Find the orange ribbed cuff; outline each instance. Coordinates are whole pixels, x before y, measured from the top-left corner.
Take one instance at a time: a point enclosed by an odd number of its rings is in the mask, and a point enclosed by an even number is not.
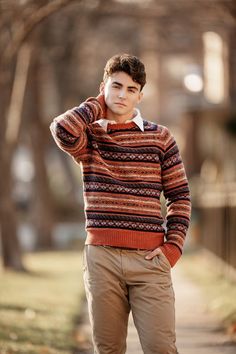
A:
[[[164,254],[167,258],[172,268],[174,266],[181,256],[182,254],[179,248],[174,244],[165,242],[161,247],[160,245],[160,248]]]

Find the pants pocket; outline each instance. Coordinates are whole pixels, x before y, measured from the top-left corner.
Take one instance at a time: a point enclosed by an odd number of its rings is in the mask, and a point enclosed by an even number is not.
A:
[[[87,267],[86,252],[86,245],[85,245],[82,252],[82,270],[85,271],[86,271]]]
[[[166,268],[170,270],[171,268],[171,266],[166,256],[162,253],[161,254],[157,256],[162,264],[164,264],[164,266],[168,267]]]

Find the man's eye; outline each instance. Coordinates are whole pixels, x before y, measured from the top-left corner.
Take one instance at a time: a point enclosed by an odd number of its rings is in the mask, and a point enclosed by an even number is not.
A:
[[[130,88],[129,92],[134,93],[135,93],[135,91],[131,89]]]

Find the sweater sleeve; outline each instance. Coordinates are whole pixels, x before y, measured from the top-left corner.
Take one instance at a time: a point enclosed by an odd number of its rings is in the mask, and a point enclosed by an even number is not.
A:
[[[88,142],[87,127],[101,116],[103,115],[103,107],[99,99],[91,97],[77,107],[75,107],[56,117],[55,117],[50,125],[50,130],[53,137],[58,147],[70,155],[78,162],[86,151],[88,147]]]
[[[174,138],[166,127],[165,142],[165,150],[162,165],[162,178],[163,192],[166,200],[167,210],[166,220],[167,222],[166,240],[160,248],[169,261],[172,268],[180,257],[182,253],[185,239],[189,225],[191,213],[191,205],[189,187],[184,166],[179,151],[178,147]]]

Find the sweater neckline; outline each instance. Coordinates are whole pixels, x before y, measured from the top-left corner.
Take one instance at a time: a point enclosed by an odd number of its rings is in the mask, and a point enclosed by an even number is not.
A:
[[[134,121],[129,121],[131,122],[121,123],[109,123],[108,121],[107,128],[107,129],[111,130],[115,130],[127,128],[128,129],[133,127],[137,125],[136,124]]]

